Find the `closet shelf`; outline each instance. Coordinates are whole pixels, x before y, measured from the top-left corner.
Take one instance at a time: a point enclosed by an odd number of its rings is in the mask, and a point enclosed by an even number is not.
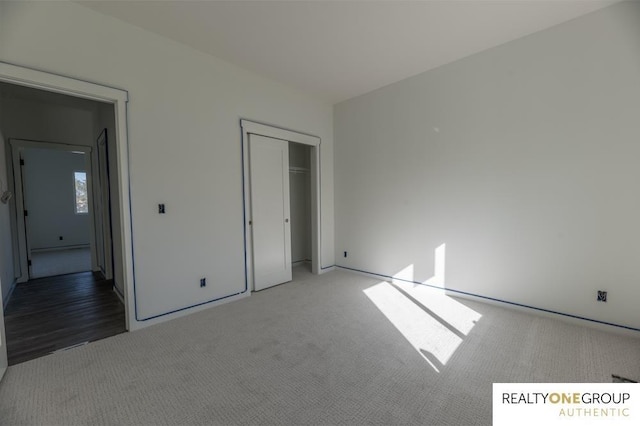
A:
[[[307,168],[299,167],[295,167],[291,166],[293,167],[289,167],[289,172],[292,173],[302,174],[303,173],[309,173],[309,169]]]

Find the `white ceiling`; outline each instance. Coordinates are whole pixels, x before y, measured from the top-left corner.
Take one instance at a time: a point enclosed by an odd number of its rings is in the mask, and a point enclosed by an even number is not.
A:
[[[270,78],[298,88],[334,103],[353,97],[481,51],[556,25],[611,4],[618,0],[495,0],[365,1],[93,1],[81,3],[95,10],[180,42]]]

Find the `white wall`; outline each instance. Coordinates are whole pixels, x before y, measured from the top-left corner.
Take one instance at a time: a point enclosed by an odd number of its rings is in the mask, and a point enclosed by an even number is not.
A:
[[[0,91],[0,126],[4,131],[6,140],[15,138],[29,140],[87,146],[95,145],[94,124],[94,113],[87,107],[57,104],[53,102],[45,102],[37,100],[16,98]]]
[[[12,238],[10,220],[10,211],[9,204],[4,204],[0,203],[0,288],[3,302],[5,301],[14,283],[14,264],[12,244]],[[0,182],[0,195],[8,186],[8,181],[5,166],[5,154],[3,133],[0,128]],[[0,334],[5,332],[0,329]],[[0,353],[4,352],[0,349]]]
[[[332,107],[307,95],[171,41],[75,4],[59,3],[2,2],[0,6],[0,60],[124,89],[129,92],[128,126],[133,238],[138,318],[145,319],[242,291],[245,286],[243,228],[241,132],[239,120],[245,118],[317,135],[322,138],[322,265],[333,265],[333,148]],[[166,215],[157,215],[157,203],[166,203]],[[199,288],[200,277],[208,277],[208,287]]]
[[[76,154],[68,151],[45,149],[24,149],[23,154],[24,163],[23,170],[23,181],[25,208],[29,211],[28,224],[29,246],[31,250],[47,249],[70,246],[89,245],[90,237],[89,214],[76,214],[75,209],[75,198],[74,173],[80,171],[86,173],[86,159],[84,154]]]
[[[434,276],[434,249],[446,243],[445,287],[640,329],[640,270],[637,266],[640,255],[640,166],[640,4],[623,3],[433,70],[335,106],[336,254],[339,265],[392,276],[404,270],[404,277],[423,282]],[[609,302],[596,303],[597,289],[609,290]]]
[[[310,160],[310,147],[297,143],[289,143],[289,167],[298,167],[297,172],[290,172],[289,178],[290,188],[290,208],[291,230],[291,258],[292,262],[297,262],[311,259],[311,205]]]

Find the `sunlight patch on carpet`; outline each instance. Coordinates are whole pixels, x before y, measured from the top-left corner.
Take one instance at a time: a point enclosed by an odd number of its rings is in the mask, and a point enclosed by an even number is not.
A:
[[[428,299],[427,294],[428,290],[427,286],[422,289],[410,284],[403,286],[386,282],[381,282],[363,291],[365,294],[436,372],[440,372],[447,363],[480,316],[476,312],[443,294],[435,299]]]

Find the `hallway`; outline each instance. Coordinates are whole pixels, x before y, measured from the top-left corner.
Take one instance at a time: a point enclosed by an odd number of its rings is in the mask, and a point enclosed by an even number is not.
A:
[[[72,248],[60,250],[53,250],[33,251],[31,254],[31,271],[30,278],[33,279],[80,272],[91,271],[91,252],[89,247],[81,247],[79,248]]]
[[[114,291],[112,281],[100,279],[98,275],[91,272],[80,273],[41,278],[17,285],[5,311],[5,322],[9,365],[13,365],[49,354],[61,349],[125,332],[125,316],[124,307]]]

